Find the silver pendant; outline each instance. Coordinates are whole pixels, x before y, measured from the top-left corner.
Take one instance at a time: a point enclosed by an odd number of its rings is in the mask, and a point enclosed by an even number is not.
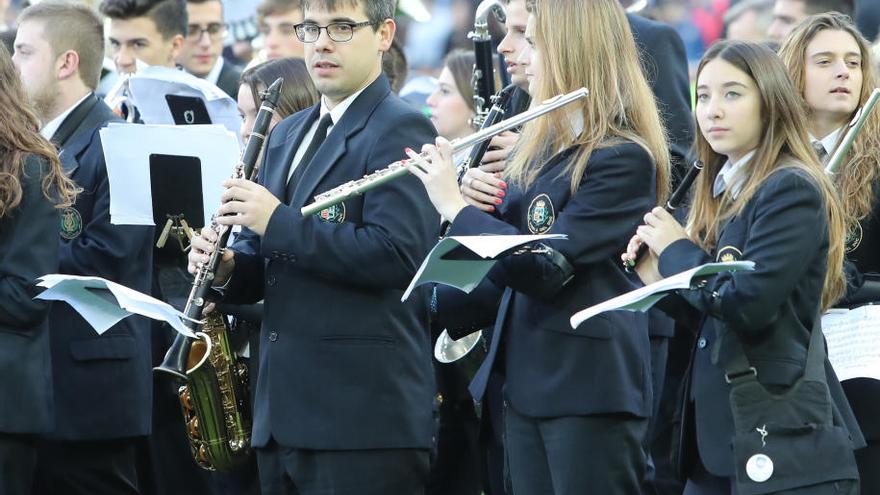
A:
[[[764,454],[755,454],[749,458],[746,464],[746,473],[751,480],[760,483],[768,480],[772,476],[773,470],[773,462],[770,457]]]

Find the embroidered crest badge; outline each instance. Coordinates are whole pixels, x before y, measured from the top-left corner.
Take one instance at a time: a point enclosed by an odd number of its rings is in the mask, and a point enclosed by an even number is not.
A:
[[[325,223],[342,223],[345,219],[346,211],[344,203],[340,203],[321,210],[318,214],[318,218]]]
[[[547,194],[543,193],[533,199],[527,211],[527,223],[529,231],[533,234],[542,234],[549,230],[555,221],[555,211],[551,200]]]
[[[82,231],[82,219],[80,214],[74,207],[67,207],[61,212],[60,234],[63,239],[70,240],[79,236]]]
[[[728,262],[739,261],[742,256],[742,252],[734,246],[728,246],[725,246],[718,250],[716,258],[716,262]]]
[[[852,230],[848,231],[845,242],[845,252],[850,253],[859,247],[862,241],[863,235],[863,230],[861,224],[856,223],[854,228]]]

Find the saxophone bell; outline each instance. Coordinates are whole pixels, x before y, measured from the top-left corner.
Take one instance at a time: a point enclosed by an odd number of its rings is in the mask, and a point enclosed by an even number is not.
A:
[[[476,346],[482,338],[482,331],[478,330],[455,340],[449,335],[448,331],[444,329],[435,342],[434,351],[434,356],[437,361],[444,364],[448,364],[457,361],[470,353]]]

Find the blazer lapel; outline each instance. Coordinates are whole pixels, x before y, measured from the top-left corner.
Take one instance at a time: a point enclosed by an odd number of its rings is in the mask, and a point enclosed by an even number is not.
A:
[[[98,100],[76,126],[76,130],[62,143],[59,143],[59,159],[67,175],[71,176],[79,166],[78,157],[89,145],[95,132],[109,120],[119,120],[103,102]],[[98,98],[92,94],[89,98]],[[90,103],[87,100],[80,104]],[[72,113],[68,118],[75,117]]]
[[[344,154],[347,148],[347,142],[350,137],[360,131],[366,124],[374,110],[390,91],[390,86],[385,76],[381,75],[362,92],[345,112],[339,122],[334,125],[329,134],[315,155],[312,163],[300,182],[295,189],[291,204],[299,207],[304,205],[315,193],[316,187]]]

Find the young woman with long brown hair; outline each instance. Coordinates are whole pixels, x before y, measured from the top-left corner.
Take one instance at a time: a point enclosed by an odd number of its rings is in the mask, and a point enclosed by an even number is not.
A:
[[[787,38],[780,49],[780,56],[787,67],[795,86],[804,98],[810,118],[809,127],[814,146],[827,159],[834,152],[848,130],[847,125],[877,86],[872,49],[848,17],[835,13],[813,15],[803,21]],[[870,116],[832,179],[840,194],[844,211],[848,219],[846,246],[847,293],[841,305],[849,306],[880,301],[880,183],[880,113],[876,109]],[[880,493],[880,440],[880,381],[868,378],[855,378],[843,382],[843,387],[861,427],[868,446],[856,452],[863,493]]]
[[[820,486],[813,493],[857,493],[858,483],[852,451],[862,440],[836,378],[821,361],[822,342],[818,323],[820,312],[834,304],[844,292],[843,259],[844,215],[832,185],[820,167],[805,132],[807,122],[801,104],[781,62],[771,50],[759,44],[724,41],[707,50],[697,70],[696,155],[706,166],[697,181],[685,228],[660,207],[648,213],[622,258],[631,260],[642,241],[651,248],[636,268],[645,284],[711,261],[751,260],[755,270],[722,274],[696,288],[661,300],[661,307],[684,325],[693,327],[696,337],[684,401],[680,461],[683,474],[688,477],[685,494],[729,494],[748,486],[749,493],[770,493],[812,485]],[[818,408],[815,433],[834,440],[843,454],[798,450],[785,443],[792,431],[777,428],[790,418],[772,414],[766,424],[743,428],[750,418],[744,413],[760,401],[742,401],[739,391],[743,385],[762,392],[785,393],[794,410]],[[799,384],[803,376],[821,375],[824,386],[805,404]],[[796,457],[808,471],[792,468],[788,461]],[[839,492],[830,491],[824,482],[838,482]],[[819,338],[813,346],[811,336]]]
[[[60,209],[71,205],[76,193],[75,185],[66,177],[52,145],[39,135],[39,121],[29,104],[7,50],[0,46],[0,377],[0,403],[5,404],[0,409],[0,494],[29,494],[36,460],[35,435],[49,431],[52,425],[51,407],[52,385],[47,321],[48,302],[32,299],[37,293],[34,284],[36,278],[56,271],[58,267]]]
[[[577,308],[621,294],[634,286],[615,259],[641,215],[640,208],[649,208],[666,198],[669,176],[668,151],[653,95],[642,73],[630,28],[618,0],[538,0],[531,8],[526,34],[530,46],[525,68],[534,102],[587,86],[590,97],[526,124],[504,177],[510,187],[496,217],[466,204],[455,180],[449,143],[438,139],[438,147],[426,146],[431,161],[417,160],[410,170],[422,180],[437,211],[452,223],[449,235],[566,233],[567,240],[547,240],[539,250],[503,258],[476,293],[485,296],[485,314],[474,309],[475,301],[462,298],[466,311],[438,290],[438,314],[457,314],[466,324],[497,315],[489,352],[470,389],[481,399],[492,366],[505,372],[505,446],[513,492],[528,494],[638,494],[645,468],[642,445],[651,409],[650,349],[645,315],[619,313],[586,323],[573,332],[567,322]]]

